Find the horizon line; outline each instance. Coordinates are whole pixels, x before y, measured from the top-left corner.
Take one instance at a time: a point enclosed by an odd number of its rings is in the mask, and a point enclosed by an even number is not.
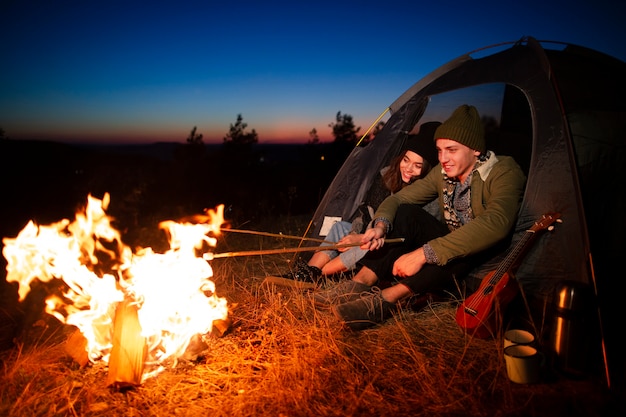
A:
[[[4,141],[23,142],[38,142],[55,143],[69,145],[94,146],[146,146],[162,144],[181,145],[188,144],[183,140],[157,140],[153,141],[123,140],[113,140],[109,141],[95,140],[60,139],[54,138],[19,138],[5,137],[0,140],[0,143]],[[325,141],[321,140],[315,143],[310,143],[310,140],[300,139],[287,140],[283,139],[270,140],[260,141],[252,145],[304,145],[311,144],[315,145],[332,144],[334,140]],[[203,145],[208,146],[219,146],[225,143],[222,141],[203,141]]]

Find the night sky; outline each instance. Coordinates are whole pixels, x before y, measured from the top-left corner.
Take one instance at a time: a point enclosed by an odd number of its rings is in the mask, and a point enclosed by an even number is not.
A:
[[[193,1],[0,0],[0,127],[10,139],[41,139],[67,142],[130,143],[166,141],[183,142],[194,125],[207,143],[220,142],[240,113],[249,130],[255,128],[261,143],[307,140],[314,127],[322,140],[329,140],[337,111],[351,115],[362,134],[395,99],[425,75],[458,56],[483,47],[531,36],[541,40],[562,41],[589,47],[626,61],[626,8],[622,2],[611,0],[581,1],[495,1],[475,2],[444,0],[427,5],[423,1],[293,2]]]

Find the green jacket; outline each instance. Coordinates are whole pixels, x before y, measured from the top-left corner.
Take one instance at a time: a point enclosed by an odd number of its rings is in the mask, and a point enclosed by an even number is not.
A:
[[[471,183],[471,206],[474,217],[472,221],[446,235],[427,242],[436,254],[439,265],[444,265],[455,259],[475,254],[488,249],[506,237],[515,226],[519,209],[521,205],[526,178],[522,170],[512,157],[506,156],[497,157],[492,153],[491,158],[473,173]],[[385,199],[376,212],[374,218],[384,218],[392,224],[399,204],[418,204],[423,205],[438,198],[440,209],[443,210],[443,198],[444,178],[441,166],[439,163],[428,175]]]

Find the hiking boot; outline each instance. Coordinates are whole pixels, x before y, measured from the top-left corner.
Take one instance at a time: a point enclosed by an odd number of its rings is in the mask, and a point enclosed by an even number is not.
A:
[[[279,276],[279,277],[293,280],[306,282],[317,283],[322,274],[321,269],[314,266],[309,265],[299,258],[296,262],[295,267],[288,273]]]
[[[341,282],[330,288],[324,291],[321,291],[313,294],[313,299],[316,306],[321,307],[329,307],[332,305],[345,303],[359,298],[363,292],[369,292],[372,287],[353,280],[350,280]]]
[[[373,287],[371,292],[366,293],[362,293],[358,299],[342,304],[336,305],[332,307],[333,314],[341,320],[352,330],[357,331],[365,329],[381,323],[392,317],[393,312],[396,310],[396,305],[383,299],[381,291],[378,287]]]
[[[427,292],[421,294],[413,295],[411,296],[401,303],[405,308],[418,312],[424,309],[430,305],[436,303],[444,302],[446,299],[445,295],[437,292]]]

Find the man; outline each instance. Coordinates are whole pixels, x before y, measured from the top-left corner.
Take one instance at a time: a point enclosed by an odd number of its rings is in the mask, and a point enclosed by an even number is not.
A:
[[[501,246],[513,232],[523,195],[525,175],[512,157],[498,156],[486,149],[484,127],[475,106],[461,105],[436,131],[434,137],[438,153],[439,164],[424,178],[385,199],[376,212],[374,218],[375,227],[368,230],[362,238],[362,248],[370,251],[361,262],[362,267],[351,281],[345,281],[325,291],[313,295],[316,306],[332,307],[336,316],[353,330],[360,330],[383,322],[392,316],[399,302],[411,296],[448,287],[495,250],[502,250]],[[445,221],[439,221],[420,208],[437,198]],[[405,238],[405,244],[383,246],[386,235]],[[382,289],[374,285],[380,280],[396,280],[398,284]]]

